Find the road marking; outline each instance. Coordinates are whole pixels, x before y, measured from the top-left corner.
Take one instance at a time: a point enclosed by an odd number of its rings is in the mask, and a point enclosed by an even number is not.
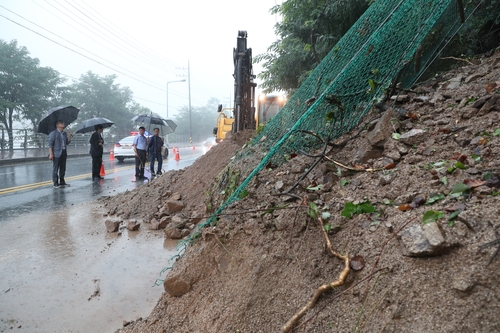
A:
[[[53,183],[50,179],[50,181],[46,181],[29,184],[21,185],[3,189],[0,189],[0,195],[17,192],[19,191],[37,188],[51,185],[52,187]],[[107,174],[112,173],[116,173],[121,171],[135,168],[135,164],[131,166],[129,166],[118,168],[114,168],[107,171]],[[65,179],[69,181],[76,180],[86,178],[92,176],[91,172],[86,174],[83,174],[75,176],[68,177]]]

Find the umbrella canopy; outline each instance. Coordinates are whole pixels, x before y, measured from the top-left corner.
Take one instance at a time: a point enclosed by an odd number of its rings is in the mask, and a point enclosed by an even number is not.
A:
[[[41,133],[48,134],[56,128],[55,124],[58,120],[62,120],[66,127],[72,122],[77,119],[79,109],[69,105],[64,106],[60,106],[49,109],[45,115],[41,119],[38,125],[38,132]]]
[[[142,114],[132,118],[132,121],[146,125],[150,125],[149,126],[148,130],[150,131],[151,124],[152,125],[157,125],[162,126],[163,132],[163,134],[169,134],[174,132],[177,125],[171,120],[166,120],[160,117],[154,116],[151,114]],[[163,126],[167,127],[164,130]]]
[[[95,126],[98,125],[102,125],[104,129],[110,127],[115,123],[105,118],[91,118],[80,123],[75,133],[86,133],[95,131]]]

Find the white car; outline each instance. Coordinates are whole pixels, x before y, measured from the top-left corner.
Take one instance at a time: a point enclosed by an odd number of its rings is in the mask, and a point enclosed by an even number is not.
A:
[[[119,162],[123,162],[125,158],[135,158],[135,154],[133,148],[133,144],[134,136],[129,136],[122,139],[114,144],[114,156]]]
[[[211,148],[213,146],[217,145],[216,138],[214,137],[210,137],[202,143],[204,144],[203,145],[207,148]]]

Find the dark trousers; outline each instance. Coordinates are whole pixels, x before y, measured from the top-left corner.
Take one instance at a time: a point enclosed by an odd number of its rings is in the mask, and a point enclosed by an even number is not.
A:
[[[157,171],[161,171],[162,170],[162,166],[163,158],[160,151],[160,153],[150,153],[150,167],[151,173],[152,173],[156,172],[154,170],[155,160],[159,161],[158,162],[158,167]]]
[[[137,150],[138,156],[135,157],[136,166],[136,170],[135,174],[136,178],[140,179],[144,178],[144,169],[146,161],[146,150],[138,150],[140,149]]]
[[[62,150],[61,156],[57,158],[54,155],[53,162],[53,171],[52,176],[54,185],[63,184],[65,184],[64,175],[65,177],[66,165],[67,155],[66,150]]]
[[[98,156],[92,157],[92,178],[100,178],[100,171],[102,163],[102,155]]]

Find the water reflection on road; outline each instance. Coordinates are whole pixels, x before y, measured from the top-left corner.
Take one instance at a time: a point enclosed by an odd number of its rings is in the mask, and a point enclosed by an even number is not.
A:
[[[129,232],[125,229],[120,237],[117,233],[107,234],[103,229],[103,211],[97,204],[83,203],[70,208],[21,216],[2,225],[2,252],[0,256],[1,275],[0,288],[0,331],[13,327],[19,332],[111,332],[120,327],[123,321],[148,316],[162,292],[163,287],[152,287],[155,279],[166,264],[168,259],[175,254],[175,242],[164,242],[163,232],[143,230],[136,232]],[[55,198],[54,204],[64,204],[64,192]]]

